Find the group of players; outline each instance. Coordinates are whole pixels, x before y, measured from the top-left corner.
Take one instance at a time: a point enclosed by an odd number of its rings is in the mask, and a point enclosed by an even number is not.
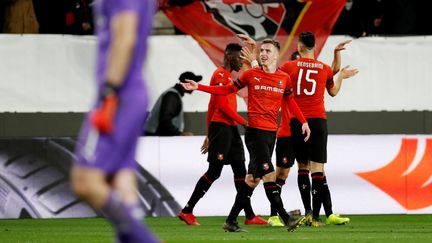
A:
[[[208,152],[208,169],[199,180],[188,202],[179,214],[179,218],[189,225],[199,225],[192,211],[196,204],[208,190],[214,181],[218,179],[225,164],[230,164],[234,174],[234,180],[237,193],[235,201],[230,213],[223,225],[223,230],[231,232],[243,232],[236,219],[243,208],[246,216],[245,224],[269,224],[273,226],[286,226],[290,232],[302,224],[319,228],[325,224],[318,219],[322,204],[327,217],[326,224],[345,224],[349,222],[349,218],[342,217],[332,212],[331,198],[323,166],[327,160],[327,124],[324,103],[325,89],[332,96],[337,96],[343,80],[357,74],[358,70],[345,67],[336,79],[332,78],[340,69],[340,52],[349,41],[342,42],[335,49],[335,55],[332,67],[315,59],[315,35],[310,32],[304,32],[299,35],[297,55],[293,55],[292,61],[278,65],[280,47],[279,42],[272,39],[264,39],[259,48],[254,40],[244,35],[238,35],[247,44],[243,46],[232,43],[227,45],[224,54],[224,64],[213,73],[209,86],[201,85],[191,80],[182,85],[189,90],[200,90],[212,94],[208,107],[207,120],[208,134],[201,149],[203,153]],[[296,211],[286,212],[280,196],[282,188],[296,159],[298,163],[298,185],[305,210],[304,218]],[[264,183],[264,188],[271,207],[270,217],[268,221],[254,214],[250,201],[254,189],[262,179]],[[248,93],[247,121],[237,113],[235,92],[247,86]],[[250,155],[250,162],[246,173],[243,145],[236,124],[244,125],[245,129],[245,142]],[[252,68],[241,73],[236,81],[232,81],[232,71],[239,71],[245,62]],[[276,172],[270,159],[276,142]],[[277,122],[279,112],[281,117],[279,127]],[[312,184],[308,177],[311,173]]]
[[[343,68],[337,79],[333,80],[334,71],[339,69],[340,61],[339,50],[335,50],[337,66],[332,68],[314,59],[314,34],[308,32],[300,34],[299,45],[300,59],[278,66],[280,46],[276,40],[263,40],[259,49],[259,63],[256,59],[257,45],[250,37],[241,36],[251,49],[243,48],[237,44],[229,44],[226,49],[224,65],[216,70],[208,87],[191,81],[183,86],[191,91],[196,89],[212,93],[207,120],[208,136],[202,147],[202,152],[208,152],[209,168],[199,181],[187,205],[180,213],[179,217],[189,224],[198,224],[192,212],[195,205],[219,176],[224,164],[232,164],[237,192],[233,207],[223,226],[224,231],[243,232],[236,220],[241,210],[245,210],[248,224],[267,224],[266,220],[254,214],[250,202],[250,198],[256,186],[263,180],[266,194],[272,209],[271,225],[285,224],[291,231],[304,221],[313,226],[320,226],[319,213],[322,203],[327,214],[327,223],[336,224],[348,223],[349,219],[333,214],[331,210],[331,201],[324,171],[326,159],[327,129],[323,99],[325,88],[333,96],[338,93],[342,80],[357,74],[357,69]],[[117,242],[151,243],[160,241],[141,223],[143,213],[136,193],[135,160],[136,145],[145,121],[147,103],[146,88],[141,74],[155,6],[155,0],[102,0],[95,3],[98,43],[97,75],[98,97],[93,108],[84,120],[76,149],[76,161],[71,174],[71,182],[74,192],[94,208],[101,211],[113,225]],[[280,195],[282,186],[295,159],[299,162],[299,186],[306,211],[306,218],[285,210]],[[234,92],[247,86],[248,92],[248,122],[236,113],[236,98]],[[243,124],[246,128],[245,140],[250,156],[249,168],[246,172],[243,146],[236,124]],[[236,81],[231,80],[232,71],[240,71],[243,61],[250,62],[252,68],[241,73]],[[276,137],[277,167],[275,172],[271,159]],[[281,109],[282,120],[278,130],[277,116]],[[312,174],[312,187],[309,179],[309,169]],[[309,204],[312,190],[312,208]],[[277,222],[278,214],[283,222]],[[343,49],[343,42],[338,48]]]

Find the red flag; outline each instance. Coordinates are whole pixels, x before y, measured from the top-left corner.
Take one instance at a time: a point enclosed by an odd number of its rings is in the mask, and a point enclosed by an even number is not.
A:
[[[197,1],[189,0],[189,4],[185,6],[164,6],[163,11],[176,27],[195,38],[213,62],[217,65],[221,65],[223,61],[223,50],[228,42],[238,42],[235,34],[246,34],[257,40],[261,40],[265,38],[276,38],[281,44],[281,61],[289,60],[291,53],[297,50],[297,43],[298,35],[304,31],[314,32],[316,36],[316,55],[319,54],[339,15],[345,4],[346,0],[308,0],[304,1],[286,0],[217,0]]]

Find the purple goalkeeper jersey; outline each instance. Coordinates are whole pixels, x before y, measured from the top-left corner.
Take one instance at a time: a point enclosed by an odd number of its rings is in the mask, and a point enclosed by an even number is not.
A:
[[[139,18],[139,24],[137,34],[137,40],[129,70],[122,85],[121,92],[141,90],[144,86],[142,74],[142,70],[144,63],[144,59],[146,55],[147,40],[151,30],[152,24],[152,20],[155,10],[155,5],[154,0],[96,0],[95,9],[95,21],[97,29],[97,35],[99,43],[98,47],[97,74],[98,88],[101,89],[102,85],[105,81],[105,77],[109,52],[109,47],[112,41],[112,34],[110,29],[113,18],[118,14],[125,12],[134,12],[138,14]]]

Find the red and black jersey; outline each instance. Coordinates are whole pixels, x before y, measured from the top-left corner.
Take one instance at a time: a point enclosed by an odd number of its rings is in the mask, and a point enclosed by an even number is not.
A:
[[[293,83],[293,91],[295,99],[306,118],[326,118],[324,103],[324,96],[325,90],[334,86],[332,69],[327,65],[315,59],[301,58],[294,61],[290,61],[283,64],[280,68],[283,71],[289,74]]]
[[[221,122],[234,127],[238,123],[244,125],[245,121],[237,112],[237,103],[236,94],[232,93],[227,95],[211,95],[210,101],[208,106],[207,121],[207,126],[211,122]],[[222,67],[218,67],[214,72],[211,78],[210,83],[211,86],[223,86],[228,85],[233,83],[232,76],[231,72],[226,69]]]
[[[248,87],[248,126],[259,129],[271,131],[276,131],[278,126],[277,119],[277,115],[280,109],[282,100],[283,98],[287,100],[290,108],[302,123],[306,122],[292,96],[292,89],[290,78],[287,74],[279,70],[274,73],[267,73],[262,69],[257,67],[246,71],[241,74],[238,80],[231,85],[225,86],[206,86],[199,84],[197,89],[214,94],[227,94],[232,93],[246,86]]]

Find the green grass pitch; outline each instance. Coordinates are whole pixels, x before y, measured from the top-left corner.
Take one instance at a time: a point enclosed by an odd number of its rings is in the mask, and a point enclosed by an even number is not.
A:
[[[282,227],[277,228],[266,226],[244,226],[250,233],[227,233],[220,229],[225,217],[197,217],[202,226],[188,226],[175,217],[146,218],[146,222],[157,235],[165,242],[246,242],[368,242],[388,242],[393,243],[410,242],[419,243],[432,242],[432,215],[357,215],[351,217],[351,223],[343,226],[327,226],[320,228],[301,227],[294,232],[288,232]],[[113,242],[113,233],[110,225],[105,220],[98,218],[90,219],[36,219],[0,220],[0,242],[11,243],[48,243],[77,242],[81,243],[88,242]],[[239,222],[243,227],[244,218],[240,217]]]

